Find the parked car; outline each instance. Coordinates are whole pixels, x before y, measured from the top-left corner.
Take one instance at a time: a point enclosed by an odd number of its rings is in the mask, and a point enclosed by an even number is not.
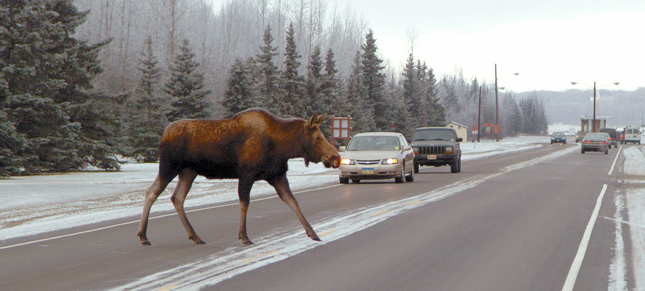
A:
[[[347,184],[350,179],[355,183],[359,183],[361,180],[386,179],[394,178],[396,183],[410,182],[414,182],[414,152],[402,134],[390,132],[370,132],[356,134],[350,141],[346,147],[341,147],[339,150],[341,154],[341,161],[339,179],[340,183]]]
[[[461,172],[461,156],[460,143],[463,139],[458,137],[456,132],[453,128],[437,127],[423,127],[415,129],[411,144],[415,154],[414,165],[414,171],[418,174],[420,166],[431,166],[438,167],[446,165],[450,165],[452,173],[456,173]]]
[[[582,141],[581,148],[581,153],[584,154],[588,151],[605,152],[603,153],[608,154],[609,144],[607,140],[607,133],[587,133]]]
[[[607,133],[610,137],[610,144],[609,149],[611,149],[611,146],[617,147],[618,142],[616,129],[612,128],[602,128],[598,131],[600,132]]]
[[[626,128],[625,131],[624,135],[625,135],[624,139],[624,143],[631,142],[640,144],[641,137],[641,133],[639,129],[637,128],[629,127],[631,128]]]
[[[583,138],[584,137],[584,133],[582,131],[578,131],[575,135],[575,141],[576,143],[580,142]]]
[[[551,137],[551,144],[558,143],[566,144],[566,137],[564,133],[562,132],[554,132]]]

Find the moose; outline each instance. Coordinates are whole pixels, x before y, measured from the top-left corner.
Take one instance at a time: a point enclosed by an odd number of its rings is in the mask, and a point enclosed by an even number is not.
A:
[[[179,177],[176,188],[170,198],[190,239],[197,244],[205,243],[195,232],[188,219],[184,210],[184,202],[194,180],[199,174],[209,179],[238,179],[238,192],[241,215],[238,238],[246,245],[254,244],[247,235],[246,218],[250,200],[250,191],[255,181],[264,180],[274,187],[279,197],[294,211],[304,228],[308,237],[316,241],[321,241],[302,213],[298,204],[290,189],[286,174],[289,159],[303,157],[307,167],[310,162],[317,163],[322,162],[327,169],[340,167],[340,156],[336,149],[327,140],[319,127],[327,114],[320,116],[316,113],[307,120],[296,118],[287,119],[278,117],[262,109],[248,109],[237,114],[228,119],[216,120],[181,120],[170,124],[163,133],[159,148],[159,172],[153,183],[146,192],[144,205],[138,233],[142,245],[151,245],[146,233],[151,206],[174,178]]]

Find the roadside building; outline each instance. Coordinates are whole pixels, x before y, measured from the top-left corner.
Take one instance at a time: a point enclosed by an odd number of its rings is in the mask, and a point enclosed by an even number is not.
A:
[[[464,125],[455,122],[451,122],[447,124],[446,127],[452,128],[456,131],[457,135],[457,137],[462,138],[463,141],[466,141],[468,136],[468,127]]]

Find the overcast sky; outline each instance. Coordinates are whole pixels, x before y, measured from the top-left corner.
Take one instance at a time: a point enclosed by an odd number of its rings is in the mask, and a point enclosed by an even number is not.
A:
[[[498,84],[514,91],[541,90],[564,90],[583,86],[572,87],[571,81],[592,85],[595,80],[601,88],[631,90],[645,86],[645,0],[610,0],[600,1],[578,0],[542,0],[538,1],[504,0],[396,0],[337,0],[339,7],[349,4],[357,13],[365,18],[374,32],[381,55],[395,68],[402,67],[411,49],[407,31],[416,31],[417,38],[414,50],[415,57],[426,61],[435,71],[435,75],[454,74],[459,68],[467,78],[477,77],[481,81],[494,82],[494,64],[498,65]],[[610,85],[614,82],[620,82],[619,86]]]

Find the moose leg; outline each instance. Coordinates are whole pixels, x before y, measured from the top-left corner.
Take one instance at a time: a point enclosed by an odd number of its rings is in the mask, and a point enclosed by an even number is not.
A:
[[[242,240],[244,245],[250,245],[254,243],[248,238],[246,227],[246,218],[248,209],[250,202],[250,192],[254,182],[255,181],[247,179],[241,178],[240,177],[238,187],[238,193],[240,204],[240,213],[241,213],[239,230],[238,239]]]
[[[317,241],[321,241],[302,213],[298,204],[290,189],[287,178],[286,173],[273,179],[268,181],[276,190],[281,200],[285,202],[296,214],[301,223],[306,231],[307,235],[313,240]]]
[[[147,238],[146,231],[147,233],[147,226],[151,207],[158,197],[165,189],[169,183],[173,179],[163,179],[159,174],[153,183],[146,192],[144,206],[141,218],[138,234],[140,240],[143,245],[151,245]]]
[[[183,169],[179,174],[179,179],[178,184],[174,192],[170,198],[177,212],[186,231],[188,235],[190,240],[192,240],[197,244],[206,244],[196,233],[187,218],[184,208],[184,203],[188,192],[190,191],[192,184],[197,176],[196,172],[190,169]]]

